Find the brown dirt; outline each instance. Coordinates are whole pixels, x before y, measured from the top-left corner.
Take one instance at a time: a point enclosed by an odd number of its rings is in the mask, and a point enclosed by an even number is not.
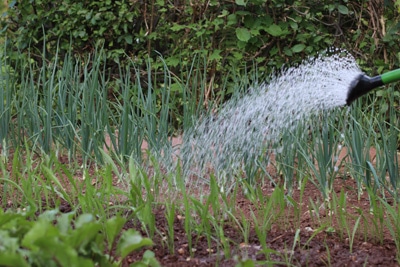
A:
[[[163,236],[157,233],[153,239],[155,245],[149,249],[154,252],[162,266],[236,266],[238,259],[251,259],[259,261],[267,260],[262,250],[263,245],[276,252],[271,252],[269,260],[281,262],[290,257],[293,266],[400,266],[396,260],[397,252],[393,238],[384,226],[372,227],[368,218],[370,204],[367,193],[358,196],[356,182],[351,178],[343,176],[335,179],[333,187],[337,197],[342,190],[346,195],[347,213],[355,216],[347,221],[352,232],[355,222],[356,215],[361,213],[366,216],[361,222],[353,244],[352,251],[350,251],[350,242],[345,233],[342,237],[338,231],[332,232],[326,231],[314,232],[327,222],[332,222],[334,229],[340,229],[335,227],[338,223],[337,215],[325,210],[324,205],[319,205],[318,218],[309,206],[311,199],[313,203],[323,203],[320,191],[310,182],[308,182],[301,202],[299,190],[294,190],[293,198],[300,208],[300,212],[297,217],[292,207],[287,207],[282,216],[272,224],[271,228],[267,230],[267,239],[266,244],[260,244],[253,225],[250,228],[248,243],[243,239],[243,235],[235,225],[226,223],[224,227],[224,235],[230,242],[229,255],[213,240],[209,246],[206,237],[199,233],[194,233],[192,237],[193,243],[192,253],[189,253],[188,239],[184,227],[184,219],[182,215],[176,214],[174,224],[174,249],[170,251]],[[255,208],[253,203],[240,193],[237,197],[236,209],[250,218],[250,214]],[[161,234],[168,231],[163,207],[161,206],[153,210],[156,217],[156,227]],[[130,254],[123,262],[123,266],[127,266],[142,257],[144,250]],[[138,221],[131,220],[125,225],[125,229],[133,228],[142,231]],[[276,189],[269,183],[262,187],[264,194],[269,195]],[[59,209],[63,212],[68,212],[72,208],[66,203],[62,201]],[[297,229],[300,229],[298,243],[293,247]],[[66,158],[61,157],[60,160],[67,164]],[[379,239],[379,230],[383,233]],[[277,263],[273,266],[285,266]],[[80,179],[81,174],[77,174],[77,178]]]
[[[323,223],[333,219],[333,226],[337,225],[335,215],[325,213],[320,211],[320,221],[313,220],[310,214],[308,205],[301,203],[302,211],[298,221],[294,216],[293,209],[288,208],[284,218],[275,222],[267,234],[266,246],[278,253],[272,253],[270,259],[280,262],[284,261],[284,256],[291,257],[293,266],[400,266],[396,260],[396,247],[394,241],[386,229],[382,229],[384,235],[382,240],[378,240],[373,230],[369,229],[368,220],[362,222],[359,227],[361,233],[357,233],[351,252],[349,241],[345,234],[341,239],[339,232],[330,233],[326,231],[322,231],[313,237],[314,231]],[[243,236],[237,227],[226,225],[224,229],[225,236],[231,240],[230,257],[226,258],[222,249],[217,247],[214,241],[210,248],[204,236],[193,235],[193,240],[197,240],[193,246],[193,255],[189,254],[187,239],[184,228],[184,221],[176,218],[174,225],[175,240],[173,254],[164,244],[160,237],[153,238],[155,245],[151,248],[163,266],[235,266],[238,262],[232,259],[235,255],[240,259],[247,258],[260,261],[267,260],[261,251],[262,247],[252,226],[248,243],[244,243]],[[353,179],[344,180],[339,178],[334,183],[335,192],[339,194],[343,188],[347,194],[346,200],[349,213],[356,213],[358,209],[362,209],[367,215],[370,207],[368,198],[365,194],[358,200],[356,188],[357,186]],[[167,224],[163,209],[161,208],[155,211],[157,228],[162,232],[167,232]],[[304,196],[314,201],[321,200],[321,192],[309,183],[304,192]],[[237,199],[237,206],[244,214],[248,214],[253,208],[249,200],[242,196]],[[123,264],[127,267],[131,262],[141,258],[143,252],[133,253]],[[296,229],[300,229],[299,240],[293,251],[293,244],[295,237]],[[299,192],[295,191],[293,196],[295,200],[299,201]],[[348,221],[351,232],[356,221]],[[262,190],[267,193],[274,189],[267,186]],[[126,225],[127,229],[136,226],[132,223]],[[273,266],[286,266],[278,263]],[[362,234],[368,232],[367,238]]]

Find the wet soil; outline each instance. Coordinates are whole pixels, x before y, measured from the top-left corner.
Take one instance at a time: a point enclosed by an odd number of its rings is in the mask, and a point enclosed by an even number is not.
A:
[[[298,206],[297,212],[293,207],[287,206],[282,214],[266,231],[266,242],[261,243],[257,236],[255,226],[250,224],[247,242],[237,226],[228,222],[224,224],[223,231],[229,246],[222,247],[220,240],[208,240],[204,234],[192,232],[193,245],[189,252],[188,236],[185,231],[183,214],[176,214],[174,222],[174,235],[173,246],[167,246],[165,234],[168,230],[164,206],[157,206],[154,210],[157,232],[153,238],[154,245],[148,249],[154,252],[158,261],[164,266],[235,266],[241,260],[250,259],[258,261],[262,267],[262,261],[277,262],[268,266],[286,266],[288,261],[294,266],[400,266],[397,261],[397,253],[395,241],[383,223],[376,225],[368,216],[370,212],[370,201],[367,193],[358,194],[356,182],[350,177],[343,175],[336,178],[333,184],[333,191],[338,198],[341,193],[345,194],[346,201],[347,224],[351,233],[357,224],[356,219],[363,213],[363,219],[358,223],[353,242],[346,232],[340,232],[340,217],[326,208],[320,191],[309,181],[306,186],[302,195],[299,190],[295,189],[292,196],[294,201]],[[236,210],[248,217],[250,222],[251,212],[255,210],[254,204],[244,195],[240,193],[236,199]],[[123,262],[123,266],[128,266],[143,256],[144,250],[130,254]],[[125,225],[125,229],[134,228],[146,236],[139,222],[132,217]],[[265,195],[271,195],[275,189],[272,184],[268,183],[261,188]],[[74,208],[64,201],[60,201],[59,207],[61,212],[69,212]],[[60,157],[61,164],[69,164],[66,157]],[[312,202],[318,210],[317,212],[310,206]],[[264,248],[270,249],[270,253],[265,253]],[[82,179],[81,175],[77,173],[77,179]],[[95,173],[93,169],[88,173]]]
[[[256,234],[254,226],[251,227],[247,243],[243,239],[243,235],[236,226],[228,224],[224,226],[224,234],[230,241],[229,255],[213,241],[210,246],[205,236],[193,234],[192,238],[194,242],[191,254],[189,250],[183,220],[175,219],[174,228],[174,250],[170,251],[161,237],[154,237],[155,244],[151,249],[163,266],[236,266],[238,260],[251,259],[261,262],[268,260],[276,263],[268,266],[287,266],[288,258],[293,266],[400,266],[396,259],[396,246],[394,240],[386,229],[374,229],[369,224],[370,220],[366,219],[360,222],[351,247],[348,235],[339,233],[338,230],[330,231],[328,227],[322,228],[321,226],[329,221],[334,229],[339,229],[336,215],[319,210],[319,220],[310,215],[308,204],[299,203],[302,207],[300,216],[295,216],[293,209],[288,207],[283,218],[273,223],[270,229],[266,229],[267,233],[267,239],[265,244],[261,244]],[[358,197],[356,183],[351,179],[343,179],[337,178],[334,184],[335,192],[339,195],[342,189],[346,192],[347,212],[356,214],[362,211],[368,215],[370,205],[367,195]],[[167,232],[167,223],[165,217],[164,210],[161,208],[155,211],[157,228],[162,232]],[[321,192],[312,185],[307,185],[303,194],[316,202],[321,198]],[[237,207],[245,214],[249,214],[253,207],[249,200],[243,196],[238,198]],[[143,252],[133,253],[124,263],[125,267],[141,257]],[[347,220],[351,232],[355,228],[356,215],[353,220]],[[299,201],[300,194],[296,191],[293,195],[294,201]],[[273,250],[270,255],[263,253],[263,247]],[[274,189],[266,187],[262,189],[267,194]],[[128,223],[126,228],[135,227],[135,223]],[[381,230],[382,235],[377,234]],[[296,239],[296,245],[292,245]]]

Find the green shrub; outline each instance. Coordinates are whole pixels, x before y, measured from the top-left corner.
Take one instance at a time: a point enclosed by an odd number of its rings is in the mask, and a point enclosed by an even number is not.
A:
[[[113,217],[107,220],[104,226],[90,214],[82,214],[77,217],[74,212],[63,214],[55,210],[49,210],[40,215],[36,221],[30,220],[28,216],[20,213],[10,213],[0,210],[0,266],[7,266],[120,266],[123,259],[131,252],[153,244],[151,240],[143,237],[137,232],[133,230],[121,231],[126,219],[119,217]],[[144,266],[159,266],[151,251],[147,251],[143,260]]]
[[[398,52],[396,47],[399,15],[392,1],[373,1],[314,1],[294,0],[290,1],[276,0],[196,1],[182,0],[173,2],[160,0],[132,1],[84,1],[72,0],[60,1],[40,0],[36,1],[23,0],[10,2],[6,18],[2,20],[3,33],[7,38],[9,50],[20,50],[26,53],[31,49],[30,55],[40,61],[44,42],[46,57],[50,58],[55,55],[57,47],[61,48],[61,52],[72,49],[75,55],[82,55],[93,52],[99,45],[103,46],[108,59],[109,69],[115,74],[119,68],[113,62],[124,61],[124,55],[144,66],[148,57],[155,60],[160,54],[164,56],[166,65],[179,77],[187,75],[194,56],[200,54],[208,59],[204,67],[207,75],[210,88],[207,92],[207,97],[212,98],[218,91],[221,84],[232,71],[243,71],[247,68],[253,68],[252,62],[257,62],[260,73],[268,73],[284,64],[294,64],[305,57],[331,46],[346,48],[356,53],[362,64],[371,68],[371,72],[380,72],[393,66],[398,58]],[[163,68],[161,63],[151,65],[154,69]]]

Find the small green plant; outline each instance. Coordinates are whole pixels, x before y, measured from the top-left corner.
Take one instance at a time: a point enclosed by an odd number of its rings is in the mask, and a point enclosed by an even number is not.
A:
[[[134,214],[139,220],[142,225],[148,236],[153,237],[156,231],[155,222],[155,216],[153,212],[153,207],[155,206],[154,197],[155,199],[154,189],[151,185],[150,179],[143,169],[137,169],[134,165],[131,159],[130,170],[132,171],[130,174],[130,192],[129,196],[130,208]]]
[[[390,233],[396,245],[397,253],[397,261],[400,262],[400,209],[400,205],[396,202],[393,206],[387,203],[384,199],[380,199],[383,205],[386,209],[386,216],[389,217],[385,220],[385,224],[389,230]]]
[[[165,214],[167,222],[168,227],[167,230],[168,245],[169,251],[170,249],[171,254],[174,254],[174,233],[175,233],[174,225],[176,210],[175,205],[174,203],[168,204],[170,203],[166,203],[166,205],[165,210],[166,208]]]
[[[371,191],[373,190],[367,188],[369,196],[370,204],[371,205],[369,215],[365,216],[361,210],[359,211],[359,215],[363,217],[364,227],[365,228],[364,232],[364,239],[366,239],[367,235],[372,236],[382,244],[383,244],[384,240],[385,218],[385,214],[386,208],[384,207],[377,194]]]
[[[354,111],[351,120],[348,131],[346,131],[346,145],[349,149],[349,153],[352,164],[350,170],[352,175],[357,182],[358,188],[358,194],[361,195],[363,191],[363,184],[366,184],[368,186],[372,186],[370,172],[366,171],[367,169],[367,162],[372,160],[370,158],[371,139],[374,136],[371,136],[371,132],[366,129],[365,126],[368,122],[369,126],[367,127],[373,127],[370,120],[363,115],[360,111]],[[364,119],[362,124],[359,120]]]
[[[270,261],[272,255],[277,254],[277,252],[267,247],[267,236],[269,231],[274,223],[280,221],[285,209],[285,200],[284,189],[277,187],[274,191],[271,196],[267,196],[262,192],[261,188],[256,188],[252,193],[256,195],[256,200],[253,204],[257,207],[255,211],[251,210],[252,225],[254,223],[254,229],[260,243],[261,249],[261,253],[263,253],[268,261]]]
[[[299,173],[307,173],[311,177],[316,179],[308,179],[314,183],[321,192],[325,200],[328,200],[332,190],[334,178],[335,178],[337,170],[335,164],[335,157],[338,153],[338,149],[340,148],[339,142],[340,134],[335,126],[334,122],[337,116],[341,116],[339,111],[336,112],[328,113],[323,113],[319,116],[315,117],[313,121],[310,124],[309,134],[308,139],[303,133],[303,138],[298,140],[298,155],[306,165],[308,167],[299,167]]]
[[[106,221],[105,227],[90,214],[82,214],[78,216],[73,212],[63,214],[56,210],[48,210],[41,214],[36,221],[32,221],[29,214],[4,212],[0,209],[0,232],[1,238],[0,265],[7,266],[117,266],[133,251],[145,248],[153,244],[150,239],[142,237],[137,231],[131,230],[123,231],[122,228],[126,220],[121,217],[113,217]],[[149,262],[148,266],[159,266],[157,261],[148,255],[143,260]],[[121,237],[117,238],[121,232]]]
[[[350,214],[349,214],[347,210],[346,197],[344,190],[342,189],[338,198],[336,194],[332,194],[332,207],[333,207],[332,211],[336,218],[338,227],[336,232],[338,233],[341,240],[344,240],[344,236],[345,234],[349,241],[350,253],[352,253],[353,246],[355,239],[356,234],[359,228],[360,222],[363,217],[364,216],[360,215],[356,219]],[[349,220],[355,220],[352,230],[349,224]]]

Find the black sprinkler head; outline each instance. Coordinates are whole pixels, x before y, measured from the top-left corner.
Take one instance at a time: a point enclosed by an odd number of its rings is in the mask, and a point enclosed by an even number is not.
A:
[[[385,84],[382,80],[381,76],[371,77],[368,76],[363,74],[360,74],[350,85],[350,87],[347,95],[346,104],[349,105],[355,100],[363,95],[364,95],[376,88]]]

